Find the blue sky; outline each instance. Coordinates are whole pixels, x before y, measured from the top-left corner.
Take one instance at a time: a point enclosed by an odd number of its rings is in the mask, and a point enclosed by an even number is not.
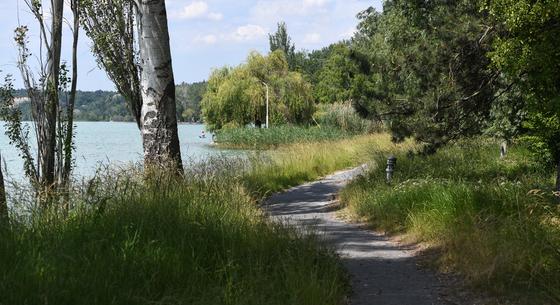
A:
[[[212,68],[228,65],[236,65],[244,61],[248,53],[253,50],[264,53],[268,51],[268,41],[267,34],[274,31],[279,20],[287,23],[289,32],[297,48],[310,50],[317,49],[351,36],[357,23],[356,14],[370,6],[374,6],[377,10],[381,10],[383,0],[235,0],[166,0],[167,5],[175,78],[177,83],[199,81],[207,78]],[[19,75],[15,65],[17,54],[13,41],[13,30],[19,23],[33,25],[33,21],[23,0],[0,0],[0,68],[2,75],[13,74],[16,80],[16,86],[20,87]],[[94,58],[90,53],[90,42],[82,32],[79,53],[79,90],[114,90],[114,86],[97,66]],[[70,50],[70,32],[67,26],[64,40],[65,50]],[[31,25],[30,39],[36,42],[38,37],[36,29]],[[69,52],[65,52],[64,58],[70,60]],[[45,5],[50,1],[44,0]]]

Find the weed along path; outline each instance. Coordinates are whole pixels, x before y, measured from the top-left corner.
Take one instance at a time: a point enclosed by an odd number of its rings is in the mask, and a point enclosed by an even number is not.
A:
[[[443,304],[438,296],[442,286],[437,278],[433,273],[419,269],[413,251],[399,245],[383,235],[364,229],[361,225],[348,223],[338,219],[333,205],[335,196],[339,191],[350,179],[359,174],[362,169],[355,169],[336,173],[319,181],[302,185],[272,196],[265,204],[265,210],[274,220],[286,222],[305,230],[310,230],[322,236],[326,242],[338,252],[351,278],[352,292],[350,299],[350,305],[428,305]]]

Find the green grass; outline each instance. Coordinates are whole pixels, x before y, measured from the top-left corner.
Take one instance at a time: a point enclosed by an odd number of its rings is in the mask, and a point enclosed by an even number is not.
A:
[[[351,136],[351,134],[340,129],[332,127],[303,127],[297,126],[285,125],[268,128],[239,128],[219,130],[216,134],[216,141],[221,147],[237,148],[254,149],[263,150],[273,148],[281,145],[297,143],[307,143],[337,140],[347,138]]]
[[[243,177],[243,182],[247,189],[259,197],[316,179],[330,173],[343,169],[360,165],[369,161],[375,153],[388,153],[398,149],[403,150],[412,148],[413,144],[409,142],[397,145],[393,144],[388,134],[374,134],[357,136],[342,140],[313,143],[304,143],[285,145],[274,151],[256,155],[251,160],[251,169]]]
[[[399,151],[394,183],[388,186],[385,181],[385,155],[378,155],[376,166],[366,175],[351,183],[342,193],[342,200],[356,216],[365,219],[377,228],[391,232],[406,233],[414,240],[425,242],[440,250],[441,256],[438,262],[442,268],[449,268],[462,273],[472,284],[505,295],[518,291],[524,302],[537,303],[537,299],[543,302],[560,302],[560,207],[553,203],[552,193],[553,175],[543,165],[532,159],[526,149],[519,146],[513,148],[505,159],[499,160],[498,145],[490,141],[476,139],[448,147],[429,157],[408,158],[405,151]]]
[[[236,164],[230,165],[224,160],[195,166],[182,178],[169,177],[166,173],[155,173],[148,180],[139,173],[108,173],[81,187],[72,197],[74,208],[66,218],[54,211],[24,216],[13,216],[10,226],[0,228],[0,304],[218,304],[334,304],[339,304],[346,292],[345,277],[334,254],[325,249],[311,236],[304,237],[290,229],[267,222],[241,184],[235,172]]]

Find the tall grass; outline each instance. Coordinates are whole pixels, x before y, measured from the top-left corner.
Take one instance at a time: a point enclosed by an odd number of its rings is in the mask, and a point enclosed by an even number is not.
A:
[[[390,136],[386,134],[374,134],[358,136],[348,139],[336,141],[312,143],[302,143],[282,146],[276,150],[258,155],[251,159],[251,170],[243,177],[244,185],[253,192],[262,196],[272,192],[279,191],[305,182],[314,180],[320,177],[338,170],[356,166],[368,162],[376,153],[386,153],[396,150],[404,150],[411,149],[414,145],[410,142],[397,145],[391,142]]]
[[[335,128],[351,134],[368,134],[381,131],[382,125],[371,120],[361,118],[357,113],[351,103],[347,102],[346,103],[320,104],[317,111],[314,116],[316,121],[320,126],[325,127]]]
[[[479,139],[458,144],[442,150],[434,156],[407,158],[405,151],[400,151],[394,181],[390,186],[386,184],[384,170],[385,154],[376,157],[378,166],[348,186],[342,193],[342,200],[358,217],[362,217],[378,228],[393,232],[405,232],[413,239],[427,242],[441,250],[440,266],[460,271],[472,283],[500,293],[519,291],[524,302],[536,304],[538,299],[545,302],[560,302],[560,208],[554,203],[551,195],[552,175],[522,147],[514,147],[507,158],[500,160],[497,144]]]
[[[300,143],[298,144],[331,141],[350,138],[357,135],[371,134],[382,130],[381,125],[362,118],[358,115],[350,103],[321,104],[314,116],[316,126],[309,127],[288,125],[274,126],[268,129],[260,128],[225,128],[216,132],[216,142],[223,147],[255,149],[262,150],[273,148],[282,145]]]
[[[300,143],[307,143],[337,140],[349,137],[350,135],[342,130],[332,127],[305,127],[289,125],[282,125],[269,128],[241,128],[225,129],[221,130],[216,133],[216,142],[222,147],[264,150],[287,144]]]
[[[140,173],[106,173],[84,185],[72,198],[73,209],[69,215],[62,215],[54,210],[20,217],[14,216],[9,226],[0,228],[0,304],[256,304],[339,304],[345,292],[345,280],[335,256],[316,242],[312,236],[302,236],[290,229],[267,221],[239,182],[236,166],[224,161],[214,160],[206,165],[198,164],[182,177],[171,176],[165,172],[155,172],[148,178]]]

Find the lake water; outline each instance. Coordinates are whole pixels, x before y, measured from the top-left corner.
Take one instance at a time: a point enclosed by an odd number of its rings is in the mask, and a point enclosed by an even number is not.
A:
[[[135,123],[109,122],[76,122],[75,144],[76,150],[74,154],[76,161],[76,165],[74,173],[77,177],[83,177],[92,176],[100,164],[125,164],[142,160],[142,145],[140,132]],[[227,155],[238,154],[238,152],[217,149],[211,146],[212,139],[209,133],[205,139],[198,138],[204,129],[204,125],[192,125],[182,124],[178,126],[181,146],[181,150],[183,161],[199,159],[214,155]],[[23,179],[22,162],[17,150],[10,144],[4,132],[4,124],[0,121],[0,151],[3,160],[7,166],[7,176],[11,179]]]

